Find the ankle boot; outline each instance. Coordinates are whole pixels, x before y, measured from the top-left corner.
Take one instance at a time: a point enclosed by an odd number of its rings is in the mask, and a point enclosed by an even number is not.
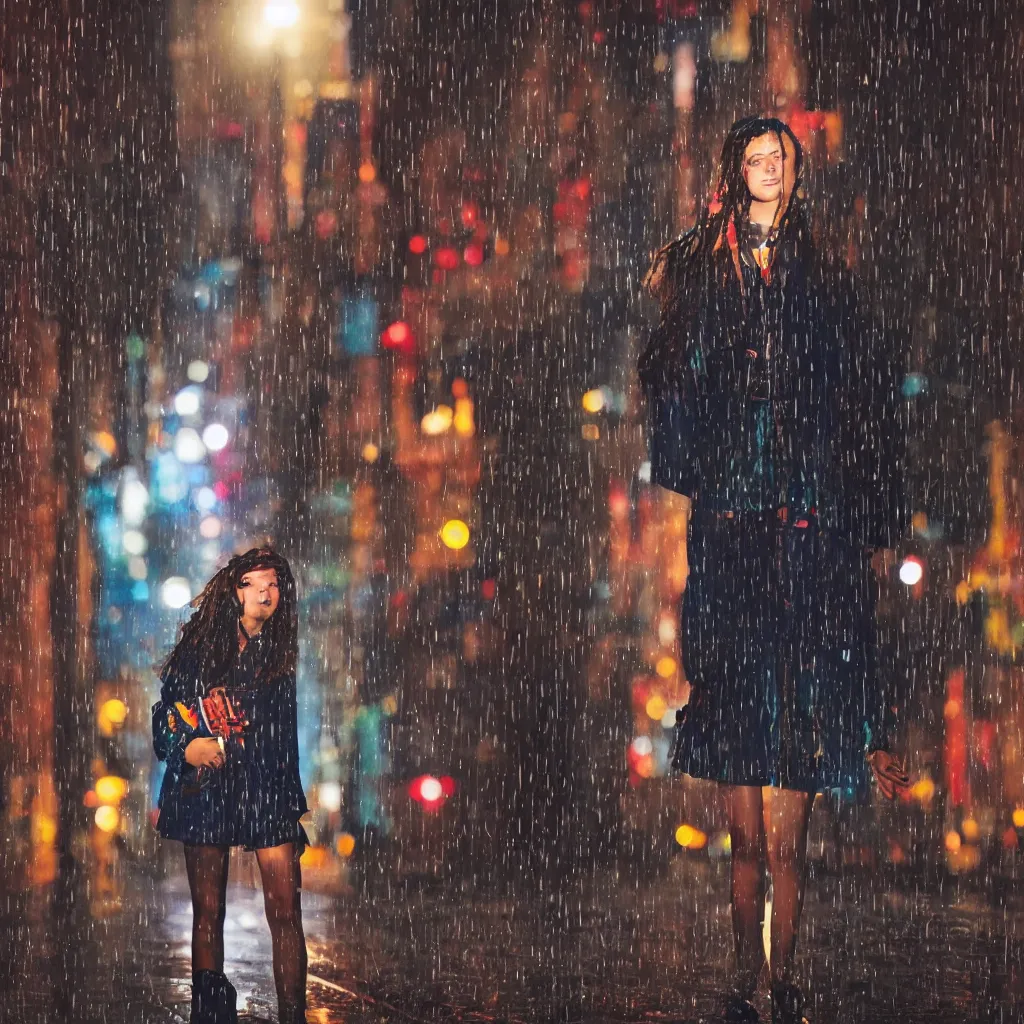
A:
[[[236,991],[222,972],[202,970],[193,974],[192,1001],[190,1024],[237,1024]]]

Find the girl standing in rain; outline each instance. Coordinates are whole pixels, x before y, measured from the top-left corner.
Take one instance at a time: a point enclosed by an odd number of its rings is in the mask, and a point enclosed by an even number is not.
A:
[[[198,606],[161,671],[161,699],[151,709],[156,756],[168,763],[159,801],[158,831],[164,838],[182,841],[193,908],[192,962],[193,980],[191,1024],[227,1024],[236,1020],[236,992],[223,974],[225,901],[230,847],[239,845],[256,852],[272,939],[273,967],[282,1024],[304,1023],[307,956],[301,919],[299,858],[308,838],[298,820],[307,810],[298,770],[295,673],[297,653],[296,586],[287,561],[269,549],[253,549],[232,558],[210,581],[192,605]]]
[[[731,836],[732,910],[738,974],[724,1019],[736,1022],[759,1020],[752,1000],[764,963],[765,865],[772,877],[770,1001],[774,1022],[803,1021],[803,999],[791,976],[803,898],[807,828],[815,792],[836,787],[865,790],[869,767],[886,798],[908,783],[901,766],[888,750],[887,711],[876,678],[871,548],[893,545],[899,531],[898,470],[892,446],[898,435],[895,384],[875,337],[858,315],[848,271],[828,265],[815,248],[799,188],[803,151],[789,127],[777,119],[749,118],[734,123],[724,142],[714,201],[703,210],[695,227],[659,252],[646,280],[661,304],[661,319],[639,364],[651,418],[651,480],[680,494],[688,512],[688,579],[682,607],[683,662],[692,698],[679,713],[673,768],[720,784]]]

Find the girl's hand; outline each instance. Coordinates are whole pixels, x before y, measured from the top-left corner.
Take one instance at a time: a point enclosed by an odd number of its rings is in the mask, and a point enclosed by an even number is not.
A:
[[[909,785],[909,779],[902,764],[895,756],[884,750],[877,750],[866,756],[880,790],[887,799],[891,800],[895,797],[897,792],[906,789]]]
[[[211,737],[195,738],[188,744],[185,750],[185,759],[191,766],[198,767],[221,768],[225,762],[225,756],[217,739]]]

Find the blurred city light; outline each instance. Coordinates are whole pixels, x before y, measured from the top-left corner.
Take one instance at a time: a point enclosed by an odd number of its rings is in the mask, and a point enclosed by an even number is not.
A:
[[[668,655],[664,655],[657,660],[656,667],[656,671],[659,677],[666,679],[670,678],[677,672],[677,662],[675,658]]]
[[[149,504],[149,492],[143,483],[139,480],[137,471],[129,466],[124,472],[122,480],[121,496],[120,500],[122,521],[128,526],[139,526],[144,522]]]
[[[206,453],[206,448],[198,433],[194,429],[186,427],[179,430],[175,436],[174,447],[174,455],[184,464],[194,464],[202,461]]]
[[[366,462],[371,463],[376,462],[379,456],[379,448],[375,444],[368,442],[362,447],[362,457]]]
[[[191,416],[197,414],[200,408],[201,400],[201,393],[199,388],[188,386],[177,393],[174,399],[174,409],[177,414],[181,416]]]
[[[421,235],[415,235],[410,238],[408,246],[410,251],[414,254],[420,255],[427,251],[428,245],[426,238]]]
[[[229,433],[226,427],[219,423],[211,423],[203,430],[202,440],[207,449],[214,452],[220,451],[228,444],[229,438]]]
[[[582,402],[583,407],[586,412],[594,414],[599,413],[605,406],[605,395],[603,389],[597,388],[588,391],[583,395]]]
[[[660,722],[664,717],[668,709],[667,703],[661,695],[655,694],[648,699],[645,706],[645,711],[649,718]]]
[[[452,425],[454,416],[453,411],[449,406],[441,405],[424,415],[421,421],[421,430],[428,436],[436,436],[446,432]]]
[[[913,556],[907,556],[900,566],[899,575],[900,581],[909,586],[915,586],[923,579],[923,564],[919,559]]]
[[[130,555],[144,555],[148,547],[145,535],[140,531],[134,529],[130,529],[125,531],[122,537],[122,545],[126,553]]]
[[[106,833],[113,833],[118,829],[120,822],[120,814],[116,808],[108,805],[103,805],[98,807],[95,813],[95,823],[100,830]]]
[[[356,845],[356,841],[354,836],[347,832],[340,834],[337,838],[335,846],[339,855],[344,858],[348,858],[354,853]]]
[[[445,787],[440,779],[429,775],[422,775],[412,781],[409,788],[410,796],[427,810],[434,810],[440,807],[446,798]]]
[[[383,332],[381,343],[384,348],[410,353],[414,350],[413,336],[409,324],[403,321],[394,322]]]
[[[676,829],[675,836],[676,842],[682,847],[686,849],[697,850],[703,849],[707,844],[707,837],[704,832],[694,827],[687,824],[682,824]]]
[[[216,505],[218,500],[216,493],[212,488],[205,486],[198,489],[195,493],[193,499],[196,508],[205,512],[211,511]]]
[[[297,24],[300,14],[298,4],[291,0],[270,0],[266,4],[263,11],[263,18],[266,24],[273,28],[290,28]]]
[[[128,562],[128,573],[131,579],[138,581],[147,579],[148,571],[146,560],[140,556],[132,556]]]
[[[204,360],[193,360],[188,365],[186,372],[188,379],[198,384],[204,383],[209,378],[209,366]]]
[[[219,537],[222,531],[222,522],[217,516],[209,515],[202,519],[199,526],[199,532],[202,537],[207,540],[213,540]]]
[[[445,523],[440,532],[441,538],[445,546],[453,550],[461,550],[469,543],[470,533],[468,526],[460,520],[454,519]]]
[[[376,179],[377,175],[376,169],[372,162],[366,161],[361,164],[359,168],[358,175],[360,181],[366,184],[372,183]]]
[[[318,800],[320,808],[329,812],[335,812],[340,810],[342,802],[342,793],[340,783],[332,781],[320,782],[318,789]]]
[[[192,597],[191,588],[188,580],[180,576],[172,576],[165,580],[161,587],[161,599],[166,606],[172,609],[179,609],[188,604]]]
[[[653,743],[650,737],[646,736],[638,736],[632,742],[631,747],[631,751],[634,756],[638,758],[650,756],[653,752]]]
[[[99,801],[104,804],[117,805],[128,792],[128,784],[126,779],[115,775],[106,775],[97,780],[94,788]]]

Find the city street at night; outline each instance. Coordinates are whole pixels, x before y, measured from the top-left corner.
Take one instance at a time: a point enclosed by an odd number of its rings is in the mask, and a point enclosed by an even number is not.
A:
[[[473,893],[421,889],[370,900],[309,890],[303,895],[311,962],[308,1021],[324,1024],[394,1022],[500,1022],[575,1021],[607,1024],[714,1021],[730,955],[726,872],[681,861],[659,882],[636,885],[600,873],[567,897],[545,900],[535,892]],[[862,871],[813,879],[804,918],[808,942],[800,967],[814,986],[816,1019],[837,1022],[1010,1022],[1024,1019],[1024,908],[991,901],[987,894],[953,888],[929,892],[913,884],[895,888]],[[141,1021],[168,1024],[188,1019],[190,906],[183,877],[152,886],[136,878],[122,914],[93,921],[81,949],[85,963],[81,984],[63,991],[54,949],[34,923],[4,934],[40,952],[34,957],[12,948],[9,963],[16,974],[0,1018],[6,1024],[45,1022],[55,1003],[74,1001],[74,1019],[89,1024]],[[269,940],[258,890],[241,883],[229,886],[226,932],[231,951],[226,967],[239,993],[240,1020],[273,1021],[273,984],[268,972]],[[37,907],[25,918],[35,923]]]
[[[375,1022],[797,1024],[1024,1022],[1024,151],[1024,4],[997,0],[12,0],[0,12],[0,1024],[318,1024]]]

